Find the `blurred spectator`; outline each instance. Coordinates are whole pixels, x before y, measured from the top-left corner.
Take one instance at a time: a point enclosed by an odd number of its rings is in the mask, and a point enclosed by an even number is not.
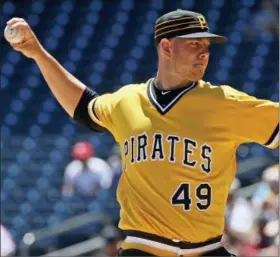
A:
[[[7,229],[1,224],[1,256],[11,256],[15,253],[16,247],[16,246],[11,235]]]
[[[254,194],[252,198],[252,203],[254,207],[257,214],[260,215],[262,211],[263,212],[265,211],[267,212],[271,210],[276,214],[277,211],[279,206],[279,200],[278,202],[279,194],[279,165],[277,164],[270,167],[269,167],[263,171],[262,179],[262,183]]]
[[[278,210],[279,192],[279,165],[274,165],[265,169],[262,177],[263,181],[252,197],[251,206],[247,199],[241,197],[240,190],[239,192],[240,184],[236,178],[231,187],[228,201],[226,217],[226,229],[223,241],[226,247],[232,252],[240,256],[277,256],[278,254],[277,240],[279,240],[279,214]]]
[[[238,190],[240,187],[240,183],[238,179],[236,178],[233,182],[231,186],[230,191],[228,198],[227,208],[226,219],[227,228],[232,232],[240,234],[246,234],[252,228],[254,220],[254,214],[251,206],[248,200],[238,195]]]
[[[242,247],[246,249],[247,256],[254,256],[257,252],[253,243],[247,240],[247,236],[253,226],[255,217],[253,212],[252,207],[247,199],[243,197],[238,195],[240,187],[240,181],[236,178],[233,182],[231,186],[228,198],[227,205],[226,218],[225,235],[223,239],[224,244],[230,252],[239,255]]]
[[[279,232],[279,220],[271,220],[271,217],[267,216],[260,216],[257,222],[254,237],[253,235],[255,245],[254,246],[255,251],[254,255],[248,255],[248,253],[245,248],[244,245],[239,250],[239,254],[243,256],[278,256],[278,247],[276,241],[276,237]]]
[[[278,36],[279,34],[279,23],[278,19],[279,5],[278,1],[270,0],[262,0],[260,10],[259,10],[253,14],[251,18],[251,22],[248,23],[248,26],[245,32],[247,40],[251,40],[254,39],[259,36],[263,33],[265,32],[274,34]]]
[[[75,192],[84,196],[92,196],[96,194],[100,189],[108,189],[111,187],[113,175],[113,171],[109,164],[108,164],[103,160],[97,157],[93,157],[94,153],[94,148],[90,143],[86,142],[78,142],[73,146],[72,151],[72,157],[75,159],[66,166],[65,171],[64,178],[63,195],[67,196],[71,195]]]
[[[270,222],[274,222],[276,220],[272,221],[271,218],[272,217],[266,216],[265,215],[260,217],[257,223],[258,238],[257,239],[257,245],[259,249],[263,249],[268,247],[272,245],[274,241],[273,236],[275,235],[271,234],[271,226],[268,226]]]

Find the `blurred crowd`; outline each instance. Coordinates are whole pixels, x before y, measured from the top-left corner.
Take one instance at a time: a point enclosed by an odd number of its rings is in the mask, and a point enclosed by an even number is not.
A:
[[[228,249],[239,256],[278,256],[279,234],[279,166],[278,164],[265,169],[262,174],[262,180],[256,188],[254,192],[251,196],[247,197],[242,196],[242,192],[240,189],[240,181],[236,178],[232,185],[229,196],[227,205],[226,222],[226,228],[224,240],[224,243]]]

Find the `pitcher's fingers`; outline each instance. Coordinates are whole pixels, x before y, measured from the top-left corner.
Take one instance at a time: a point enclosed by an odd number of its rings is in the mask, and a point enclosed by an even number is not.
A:
[[[17,44],[11,44],[11,46],[12,46],[14,50],[21,51],[26,47],[26,44],[22,43],[23,44],[19,43]]]
[[[20,21],[21,22],[25,20],[23,18],[15,17],[13,18],[6,22],[8,23],[5,24],[11,25],[15,23]]]
[[[16,46],[14,46],[12,45],[14,50],[19,51],[21,50],[21,48]]]
[[[19,50],[24,48],[25,46],[29,44],[28,41],[23,40],[22,42],[16,43],[14,44],[10,43],[10,44],[15,50]]]
[[[19,22],[21,21],[17,22],[11,25],[11,28],[16,29],[24,29],[29,28],[29,26],[25,21]]]

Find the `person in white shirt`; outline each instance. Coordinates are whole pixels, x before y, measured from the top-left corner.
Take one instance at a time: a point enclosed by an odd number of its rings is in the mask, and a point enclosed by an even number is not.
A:
[[[238,190],[240,187],[240,183],[238,179],[236,178],[233,182],[231,186],[230,193],[228,198],[227,207],[226,218],[227,228],[232,232],[240,234],[247,234],[253,226],[254,224],[255,216],[253,212],[253,209],[248,200],[242,197],[237,194]]]
[[[270,205],[277,213],[277,211],[279,207],[279,177],[280,179],[279,170],[279,164],[275,164],[275,165],[270,166],[265,169],[262,174],[262,181],[260,185],[254,194],[252,198],[252,203],[254,207],[256,213],[259,214],[263,211],[264,208],[268,207],[263,205]]]
[[[90,143],[86,142],[78,142],[73,146],[72,151],[72,155],[74,159],[67,165],[65,169],[64,178],[63,195],[72,195],[75,193],[86,196],[92,196],[96,194],[100,189],[108,189],[111,187],[113,176],[113,171],[109,164],[108,164],[102,159],[94,156],[94,148]]]
[[[1,224],[1,256],[10,256],[14,254],[16,249],[16,245],[11,235],[7,229]]]

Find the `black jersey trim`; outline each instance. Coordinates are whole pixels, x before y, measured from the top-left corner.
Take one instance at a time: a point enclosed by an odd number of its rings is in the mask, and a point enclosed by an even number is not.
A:
[[[159,103],[159,102],[155,93],[155,88],[154,79],[150,79],[150,80],[148,83],[147,90],[147,94],[149,99],[152,104],[157,110],[160,114],[165,115],[184,95],[195,87],[196,87],[197,83],[198,82],[193,82],[189,87],[181,89],[181,90],[176,89],[176,93],[175,90],[165,91],[167,92],[162,91],[162,95],[163,94],[169,93],[174,95],[173,96],[168,102],[164,102],[163,104]],[[164,104],[165,106],[162,105]]]
[[[125,230],[123,231],[126,236],[131,236],[140,238],[150,240],[161,243],[171,246],[175,247],[179,247],[181,249],[193,249],[206,246],[209,245],[220,242],[222,238],[222,235],[212,238],[202,242],[197,242],[193,243],[191,242],[174,240],[159,236],[154,234],[148,233],[142,231],[130,230]]]
[[[103,127],[102,127],[92,120],[90,116],[89,115],[88,108],[88,104],[99,96],[96,92],[87,87],[84,91],[82,97],[81,97],[79,102],[75,109],[73,117],[73,121],[74,120],[81,125],[93,131],[98,132],[106,132],[107,130]],[[93,107],[93,111],[94,113],[94,109]],[[97,118],[96,114],[95,115]]]
[[[264,145],[266,146],[270,146],[274,141],[279,133],[279,125],[278,123],[274,131],[269,139]]]
[[[96,101],[98,97],[96,97],[96,98],[91,101],[93,101],[91,109],[92,113],[96,120],[97,119],[99,122],[100,120],[97,114],[96,113],[94,106],[95,106]]]

